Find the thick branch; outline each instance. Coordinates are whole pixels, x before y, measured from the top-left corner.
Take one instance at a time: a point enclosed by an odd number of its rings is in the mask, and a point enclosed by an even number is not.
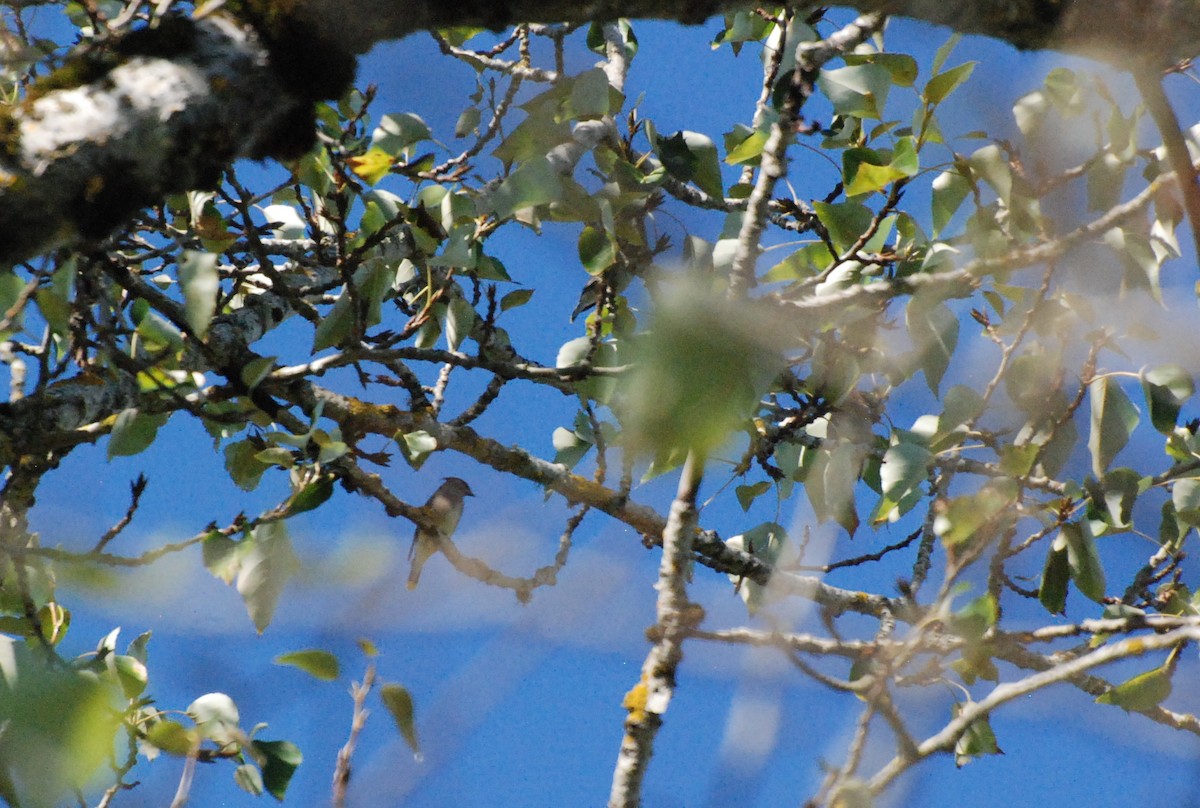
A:
[[[997,38],[1024,49],[1052,48],[1082,53],[1119,62],[1123,56],[1145,52],[1160,54],[1165,65],[1196,54],[1200,37],[1200,3],[1193,0],[921,0],[855,0],[833,4],[812,2],[796,4],[797,13],[822,5],[849,7],[863,13],[879,12],[947,26],[955,31]],[[717,14],[751,7],[755,4],[734,0],[606,0],[515,0],[501,4],[480,0],[457,3],[421,0],[398,3],[393,0],[301,0],[301,8],[354,51],[364,51],[376,42],[405,36],[413,31],[459,25],[479,25],[498,28],[517,21],[584,21],[613,19],[619,17],[668,19],[695,24]]]
[[[281,85],[259,40],[248,29],[217,17],[195,23],[179,18],[171,26],[134,34],[103,52],[85,52],[61,72],[73,72],[84,83],[59,89],[35,86],[30,96],[17,106],[0,109],[0,266],[14,263],[61,244],[102,237],[138,210],[170,193],[211,186],[236,158],[278,154],[270,142],[278,132],[311,121],[311,107]]]

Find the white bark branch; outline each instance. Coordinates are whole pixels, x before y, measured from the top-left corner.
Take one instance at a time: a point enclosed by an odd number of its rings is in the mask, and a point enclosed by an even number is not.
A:
[[[626,698],[625,734],[621,744],[608,804],[610,808],[637,808],[641,803],[642,782],[652,754],[654,739],[674,693],[676,669],[683,656],[682,644],[688,630],[695,622],[692,606],[688,600],[686,586],[698,516],[696,500],[703,473],[704,458],[693,450],[684,464],[674,502],[662,534],[662,551],[657,589],[655,641],[643,664],[640,680]]]

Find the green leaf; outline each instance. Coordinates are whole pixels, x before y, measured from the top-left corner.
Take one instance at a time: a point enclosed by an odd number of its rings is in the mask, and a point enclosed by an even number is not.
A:
[[[843,175],[846,186],[845,192],[848,197],[883,190],[895,181],[914,176],[920,169],[914,141],[910,136],[898,139],[890,155],[874,149],[860,147],[848,149],[843,153]]]
[[[215,313],[219,291],[219,274],[217,268],[218,256],[212,253],[185,250],[180,257],[178,267],[178,279],[183,291],[185,316],[189,325],[196,336],[202,339],[206,334]]]
[[[626,59],[632,59],[638,51],[638,40],[628,20],[622,18],[617,21],[617,32]],[[592,22],[589,26],[586,37],[587,48],[601,55],[605,55],[608,44],[603,31],[604,24],[597,22]]]
[[[531,289],[518,289],[504,295],[500,301],[500,310],[503,312],[523,305],[529,301],[533,295],[535,290]]]
[[[393,718],[398,729],[406,743],[419,760],[421,754],[415,724],[415,713],[413,700],[408,690],[401,685],[393,683],[386,683],[380,689],[380,696],[385,706]]]
[[[768,481],[764,480],[750,485],[740,485],[736,487],[735,492],[738,501],[744,511],[748,511],[756,498],[770,490],[772,484]]]
[[[1142,475],[1130,468],[1115,468],[1106,473],[1102,479],[1086,486],[1095,506],[1095,510],[1108,525],[1119,530],[1130,529],[1134,502],[1144,489]]]
[[[183,725],[175,721],[163,720],[152,724],[146,732],[146,741],[156,748],[168,754],[179,756],[185,756],[192,753],[199,744],[200,739],[199,734],[194,731],[186,729]]]
[[[630,443],[653,455],[666,455],[677,449],[700,448],[707,450],[723,444],[735,430],[740,429],[781,366],[777,331],[769,327],[753,309],[744,307],[711,289],[683,285],[663,291],[645,336],[637,343],[634,368],[628,378],[622,380],[626,394],[618,402]],[[557,367],[573,364],[565,361],[569,343],[560,351]],[[572,353],[577,354],[587,347],[576,342]]]
[[[235,784],[240,788],[250,794],[257,797],[263,793],[264,787],[262,775],[258,767],[252,764],[246,763],[236,767],[233,775]]]
[[[148,681],[148,672],[144,662],[130,655],[110,655],[107,659],[110,663],[124,694],[127,699],[136,699],[146,688]]]
[[[253,491],[258,485],[264,472],[271,466],[258,460],[257,456],[261,449],[261,443],[248,439],[228,444],[224,449],[225,468],[231,478],[240,489],[247,491]]]
[[[1164,434],[1171,434],[1174,429],[1182,406],[1195,391],[1192,375],[1178,365],[1163,365],[1141,372],[1140,377],[1152,424],[1155,429]]]
[[[554,462],[564,465],[568,468],[573,468],[592,447],[592,443],[581,437],[577,432],[558,426],[554,431],[552,437],[552,442],[556,452]]]
[[[989,594],[985,594],[971,601],[952,615],[950,621],[950,627],[952,631],[970,641],[974,642],[980,640],[985,633],[995,625],[999,616],[999,612],[995,598]]]
[[[1086,173],[1088,211],[1107,211],[1120,203],[1128,169],[1131,165],[1111,154],[1106,154],[1091,163]]]
[[[990,539],[1001,523],[1014,516],[1011,512],[1018,490],[1017,481],[1006,479],[989,481],[979,492],[954,498],[935,517],[933,529],[946,546],[950,547],[979,538]]]
[[[1061,543],[1057,540],[1052,542],[1045,561],[1038,595],[1040,603],[1052,614],[1065,614],[1066,602],[1070,577],[1070,565],[1065,539]]]
[[[1097,553],[1089,522],[1084,522],[1064,524],[1053,545],[1055,549],[1066,548],[1072,578],[1080,592],[1093,601],[1102,602],[1105,595],[1106,585],[1104,569]]]
[[[1116,705],[1127,711],[1146,711],[1155,708],[1172,693],[1171,672],[1164,666],[1138,675],[1114,687],[1096,698],[1096,703]]]
[[[359,304],[362,317],[361,325],[364,330],[378,324],[382,317],[382,301],[391,290],[391,285],[395,277],[395,271],[384,260],[375,259],[364,262],[354,273],[351,282],[356,292],[353,296],[345,288],[334,304],[315,329],[313,347],[314,352],[340,344],[352,331],[355,321],[354,304]]]
[[[595,68],[580,74],[573,79],[568,98],[562,109],[562,114],[565,118],[573,120],[595,119],[618,112],[622,95],[611,86],[607,75],[602,68]]]
[[[782,526],[773,522],[767,522],[756,526],[742,534],[736,535],[726,540],[726,545],[733,550],[745,552],[771,566],[775,565],[783,555],[788,545],[788,534]],[[756,614],[761,608],[769,594],[767,588],[751,580],[730,574],[729,580],[738,587],[738,591],[751,615]]]
[[[726,43],[730,44],[735,54],[740,53],[740,47],[744,42],[761,40],[775,26],[761,15],[748,11],[741,11],[725,15],[724,20],[725,27],[713,40],[712,47],[715,49]]]
[[[277,357],[273,356],[264,356],[250,360],[243,366],[239,375],[248,390],[252,390],[268,375],[274,370]]]
[[[844,62],[848,65],[875,64],[887,70],[893,83],[899,86],[912,87],[919,72],[916,60],[910,55],[898,53],[848,53],[843,56]]]
[[[446,308],[444,323],[444,331],[448,348],[452,351],[457,351],[463,340],[469,337],[473,332],[477,316],[469,301],[462,297],[455,296]]]
[[[1183,523],[1191,527],[1200,527],[1200,478],[1183,478],[1175,481],[1172,485],[1172,499],[1178,519]]]
[[[895,521],[918,502],[922,494],[920,486],[928,479],[928,471],[934,457],[929,449],[917,443],[901,442],[890,447],[884,455],[880,468],[880,477],[882,496],[871,520],[875,523]]]
[[[1007,205],[1011,205],[1013,184],[1012,171],[1007,154],[997,145],[992,144],[979,149],[970,156],[968,163],[973,174],[991,186],[1001,200]]]
[[[490,205],[497,219],[508,218],[518,211],[557,201],[563,197],[563,187],[560,177],[546,157],[537,156],[522,164],[505,179],[490,197]]]
[[[738,130],[726,135],[725,143],[727,152],[725,162],[730,165],[748,164],[756,162],[761,155],[768,137],[767,132],[760,130],[748,131],[741,139],[734,140]]]
[[[932,213],[933,233],[935,237],[945,228],[971,192],[970,184],[960,171],[950,170],[938,175],[932,182]]]
[[[832,204],[818,201],[813,205],[819,219],[826,229],[834,246],[840,254],[844,252],[859,239],[860,235],[870,227],[874,215],[870,209],[858,202],[848,202]]]
[[[284,522],[280,521],[261,525],[254,530],[247,541],[251,542],[242,555],[236,582],[236,587],[257,630],[261,634],[270,623],[284,586],[298,572],[299,566]]]
[[[1019,129],[1027,138],[1031,137],[1040,130],[1050,108],[1050,104],[1044,93],[1040,90],[1028,93],[1017,100],[1013,107],[1013,115]]]
[[[9,268],[0,269],[0,314],[12,311],[20,299],[26,285],[25,281]],[[24,321],[24,308],[16,310],[12,328],[0,333],[1,337],[7,337],[16,332]]]
[[[1004,754],[999,747],[988,717],[984,715],[971,722],[955,744],[955,758],[956,766],[961,767],[981,756]],[[972,701],[964,704],[955,704],[954,709],[955,716],[959,715],[964,709],[970,706]]]
[[[291,449],[280,446],[271,446],[254,454],[254,459],[259,462],[267,466],[278,466],[287,469],[294,467],[296,459]]]
[[[251,745],[253,750],[261,759],[263,782],[266,791],[278,800],[282,801],[295,771],[304,759],[300,749],[288,741],[255,741]]]
[[[372,149],[377,149],[394,158],[410,146],[421,141],[432,139],[432,133],[428,126],[419,116],[409,113],[383,115],[372,135],[371,144]]]
[[[947,97],[970,78],[977,62],[970,61],[939,73],[930,79],[922,92],[922,98],[927,104],[934,105],[940,104]]]
[[[1051,70],[1047,75],[1043,85],[1045,89],[1047,98],[1064,117],[1072,117],[1080,114],[1086,110],[1086,101],[1082,87],[1075,72],[1067,68],[1058,67]]]
[[[1091,410],[1091,427],[1088,442],[1088,447],[1092,457],[1092,471],[1098,477],[1102,477],[1120,450],[1125,446],[1138,422],[1138,411],[1113,378],[1105,376],[1094,380],[1089,387]]]
[[[1114,251],[1124,270],[1122,281],[1123,290],[1135,289],[1146,290],[1159,305],[1164,305],[1161,284],[1161,271],[1164,261],[1175,254],[1174,250],[1164,245],[1163,241],[1157,238],[1152,240],[1141,233],[1122,228],[1112,228],[1103,235],[1103,242]]]
[[[419,469],[431,453],[435,451],[438,446],[437,439],[424,430],[418,430],[408,433],[397,433],[395,439],[406,461],[415,469]]]
[[[481,120],[481,112],[479,108],[472,106],[463,110],[456,123],[454,130],[454,134],[456,138],[462,138],[476,130]]]
[[[323,476],[319,479],[309,482],[293,494],[286,504],[287,516],[294,516],[317,508],[330,498],[333,492],[334,477],[330,476]]]
[[[616,258],[616,248],[614,242],[604,230],[589,226],[584,227],[580,234],[578,242],[578,250],[580,261],[589,274],[596,275],[611,266]]]
[[[215,692],[206,694],[198,698],[185,710],[195,723],[197,731],[205,738],[211,740],[219,746],[237,744],[242,735],[239,725],[240,718],[238,708],[232,699],[224,693]]]
[[[171,413],[155,414],[143,414],[132,408],[124,410],[116,416],[109,438],[107,452],[110,460],[114,457],[136,455],[146,449],[154,440],[160,427],[164,426]]]
[[[241,544],[215,530],[205,536],[202,543],[202,558],[205,568],[213,575],[227,584],[231,584],[237,573],[242,549]]]
[[[659,136],[654,144],[657,153],[667,171],[682,182],[693,182],[710,197],[719,200],[725,198],[717,148],[711,138],[700,133],[688,131],[680,131],[668,137]]]
[[[906,325],[914,346],[916,361],[923,370],[927,384],[932,392],[937,396],[940,383],[956,350],[959,331],[958,319],[946,305],[934,296],[918,294],[913,296],[906,308]]]
[[[818,79],[818,86],[823,94],[829,99],[838,114],[862,118],[881,119],[886,101],[892,82],[892,75],[886,68],[873,64],[861,64],[830,70],[822,70]]]
[[[846,441],[842,441],[826,449],[820,450],[805,480],[805,490],[818,520],[824,522],[832,519],[842,526],[850,535],[855,534],[859,522],[854,495],[862,470],[863,454],[861,447]]]

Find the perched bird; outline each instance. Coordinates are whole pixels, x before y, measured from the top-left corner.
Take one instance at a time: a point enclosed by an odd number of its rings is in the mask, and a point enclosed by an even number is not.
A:
[[[409,555],[411,569],[407,584],[409,590],[416,589],[423,566],[430,557],[439,550],[441,540],[450,538],[456,528],[462,514],[465,496],[475,496],[469,485],[462,479],[455,477],[447,477],[442,484],[431,496],[423,507],[426,523],[417,525]]]

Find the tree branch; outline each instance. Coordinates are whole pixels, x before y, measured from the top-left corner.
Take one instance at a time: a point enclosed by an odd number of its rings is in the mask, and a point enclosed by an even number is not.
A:
[[[641,803],[641,786],[653,749],[653,742],[674,693],[676,668],[682,659],[682,643],[689,629],[697,623],[697,612],[702,613],[687,600],[686,581],[692,553],[691,546],[697,527],[698,516],[696,501],[704,466],[704,457],[693,450],[684,464],[670,515],[662,533],[663,550],[660,562],[657,605],[657,624],[654,629],[654,643],[643,664],[640,680],[626,697],[625,735],[622,741],[609,799],[609,808],[637,808]]]

